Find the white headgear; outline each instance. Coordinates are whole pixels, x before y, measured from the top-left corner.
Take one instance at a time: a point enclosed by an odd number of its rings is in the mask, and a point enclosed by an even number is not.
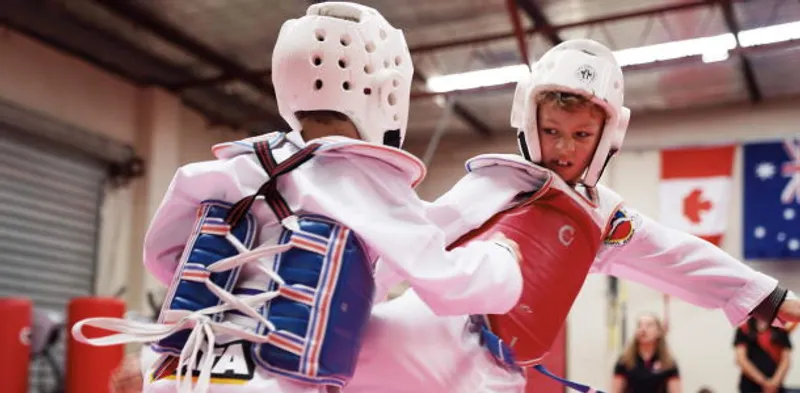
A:
[[[582,183],[590,187],[595,186],[602,174],[609,160],[621,147],[628,126],[630,115],[629,109],[623,106],[624,87],[622,70],[610,50],[598,42],[586,39],[577,39],[564,42],[552,48],[541,57],[534,66],[531,74],[517,84],[511,114],[511,125],[517,129],[520,150],[531,162],[539,162],[541,158],[540,142],[538,136],[536,94],[545,91],[555,91],[566,92],[585,96],[605,110],[607,114],[606,122],[595,153],[582,179]]]
[[[411,57],[402,31],[393,27],[374,9],[357,4],[344,2],[327,2],[310,6],[305,16],[287,21],[283,24],[273,52],[272,63],[272,77],[280,113],[293,129],[300,129],[300,123],[296,116],[297,111],[327,110],[343,113],[354,123],[362,139],[368,142],[400,147],[406,133],[413,68]]]

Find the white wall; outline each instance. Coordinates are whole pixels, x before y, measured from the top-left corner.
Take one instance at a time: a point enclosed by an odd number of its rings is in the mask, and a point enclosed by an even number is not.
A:
[[[734,143],[800,134],[800,99],[754,106],[745,105],[733,107],[638,117],[634,114],[623,152],[613,163],[602,180],[624,196],[630,205],[656,219],[658,214],[659,148],[716,143]],[[704,385],[724,393],[737,391],[738,371],[733,361],[732,341],[734,332],[720,311],[707,311],[672,298],[668,309],[671,325],[670,342],[678,359],[683,376],[685,392],[695,392]],[[615,343],[610,341],[607,320],[606,277],[593,275],[587,281],[569,317],[568,342],[568,373],[570,378],[606,389],[610,386],[611,372],[618,353]],[[510,152],[517,151],[513,135],[508,133],[489,140],[459,136],[445,137],[431,165],[427,179],[421,185],[419,191],[424,198],[434,198],[450,187],[464,173],[463,161],[472,155],[485,152]],[[637,315],[645,311],[664,313],[663,295],[635,283],[624,283],[628,306],[627,333],[632,332]],[[730,209],[730,222],[722,245],[723,249],[735,257],[741,258],[741,150],[736,157],[734,176],[735,191]],[[750,265],[778,278],[788,287],[800,290],[800,260],[795,263],[761,262]],[[800,387],[800,366],[790,369],[788,383]],[[421,156],[427,141],[416,140],[410,143],[409,150]],[[794,364],[800,364],[800,350],[793,355]],[[794,332],[791,337],[800,345],[800,333]]]

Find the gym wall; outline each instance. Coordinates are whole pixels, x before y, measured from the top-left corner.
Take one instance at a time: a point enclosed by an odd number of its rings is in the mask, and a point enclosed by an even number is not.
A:
[[[85,141],[102,140],[99,146],[113,146],[123,149],[130,148],[145,160],[145,175],[122,188],[107,188],[103,196],[103,203],[98,224],[97,265],[94,287],[97,295],[113,295],[123,290],[131,310],[149,312],[144,303],[145,288],[157,287],[141,267],[142,238],[147,224],[158,205],[177,167],[183,163],[211,158],[210,148],[214,143],[244,137],[243,133],[224,128],[210,128],[199,114],[183,106],[179,99],[164,90],[137,86],[39,42],[11,31],[4,31],[0,38],[0,100],[9,106],[21,108],[26,112],[25,116],[60,125],[74,133],[49,134],[38,129],[20,129],[31,134],[24,137],[42,139],[51,144],[101,157],[108,154],[95,146],[78,148]]]

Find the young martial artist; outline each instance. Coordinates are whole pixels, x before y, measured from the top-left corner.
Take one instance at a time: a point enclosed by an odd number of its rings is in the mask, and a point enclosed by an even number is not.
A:
[[[272,57],[272,76],[280,112],[295,131],[265,135],[213,147],[216,160],[183,165],[177,172],[145,236],[144,265],[170,288],[157,325],[94,319],[81,322],[72,331],[81,341],[102,345],[133,341],[148,342],[163,356],[147,371],[145,393],[193,390],[203,392],[318,392],[342,388],[351,378],[375,293],[374,263],[379,256],[387,269],[410,283],[436,314],[501,313],[513,308],[522,290],[516,245],[501,235],[446,252],[445,233],[426,216],[426,208],[413,189],[426,172],[422,162],[399,149],[406,131],[413,66],[402,32],[392,27],[376,10],[356,4],[331,2],[310,6],[305,16],[283,24]],[[87,341],[81,330],[87,325],[117,330],[117,335]]]
[[[537,62],[529,79],[518,84],[513,106],[512,125],[519,130],[518,139],[522,156],[493,154],[475,157],[467,162],[468,174],[433,204],[430,216],[438,219],[448,235],[448,243],[465,244],[501,229],[519,244],[523,255],[524,290],[518,305],[505,315],[441,317],[431,312],[412,289],[394,300],[375,307],[354,379],[345,391],[352,393],[375,391],[390,392],[524,392],[524,373],[547,353],[589,272],[603,273],[638,282],[701,307],[722,310],[734,327],[751,315],[766,320],[798,321],[800,317],[798,300],[779,285],[775,279],[750,268],[709,243],[691,235],[665,227],[631,208],[613,191],[597,183],[609,159],[620,149],[627,128],[629,112],[623,105],[623,74],[611,51],[595,41],[573,39],[551,49]],[[532,182],[521,186],[516,177],[525,174]],[[387,288],[399,282],[399,277],[383,284]],[[585,392],[589,388],[573,385]]]

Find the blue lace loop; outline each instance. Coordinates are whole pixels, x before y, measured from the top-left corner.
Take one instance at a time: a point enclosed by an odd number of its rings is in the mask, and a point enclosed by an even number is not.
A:
[[[473,315],[470,320],[480,335],[480,342],[491,354],[499,364],[501,366],[514,371],[523,372],[522,368],[516,364],[513,350],[498,336],[490,331],[483,316],[479,315]],[[558,376],[552,373],[541,364],[537,364],[531,367],[546,377],[547,377],[565,386],[582,393],[605,393],[586,385],[580,384]]]

